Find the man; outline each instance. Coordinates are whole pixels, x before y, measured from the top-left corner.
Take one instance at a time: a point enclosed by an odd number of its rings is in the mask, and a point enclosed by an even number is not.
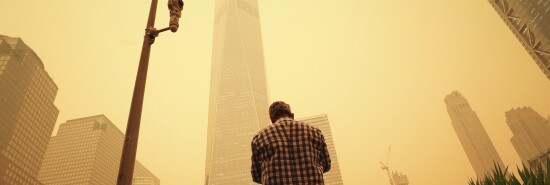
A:
[[[252,143],[252,164],[251,171],[254,182],[266,185],[324,185],[323,173],[329,171],[331,166],[331,161],[324,138],[320,130],[303,122],[295,121],[289,105],[281,101],[276,101],[269,108],[270,117],[272,124],[262,130],[254,136]]]

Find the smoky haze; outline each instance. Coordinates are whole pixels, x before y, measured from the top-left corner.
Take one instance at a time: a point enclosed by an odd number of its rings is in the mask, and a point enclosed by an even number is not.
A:
[[[550,83],[512,33],[488,2],[476,0],[450,1],[433,0],[411,1],[300,1],[259,1],[259,8],[269,101],[282,100],[290,104],[297,118],[328,113],[343,180],[347,184],[388,184],[387,174],[380,169],[379,161],[386,161],[388,146],[392,145],[390,167],[407,175],[411,184],[443,184],[458,185],[465,184],[475,173],[453,128],[444,101],[446,95],[456,90],[462,93],[478,116],[504,163],[514,169],[521,161],[510,141],[512,134],[506,123],[505,112],[521,106],[530,106],[544,117],[550,116]],[[121,130],[125,130],[147,14],[150,2],[145,0],[135,1],[14,1],[2,0],[0,8],[0,34],[23,39],[40,57],[48,73],[59,88],[55,103],[60,112],[55,126],[70,120],[104,113]],[[205,164],[214,14],[214,0],[186,0],[177,34],[164,33],[157,38],[152,49],[142,119],[137,159],[158,177],[163,185],[203,184]],[[156,23],[157,28],[168,26],[169,19],[165,1],[160,0]]]

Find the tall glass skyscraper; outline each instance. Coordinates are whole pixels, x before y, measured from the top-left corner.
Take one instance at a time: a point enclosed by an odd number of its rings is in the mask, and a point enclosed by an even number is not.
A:
[[[217,0],[215,7],[214,29],[212,59],[207,145],[207,151],[205,173],[205,185],[239,185],[254,184],[251,177],[251,150],[250,146],[252,138],[260,129],[270,124],[268,113],[268,100],[261,33],[257,0]]]
[[[331,160],[331,168],[329,172],[323,174],[324,181],[325,185],[343,185],[343,181],[338,160],[332,134],[327,114],[322,114],[324,115],[320,115],[314,116],[297,119],[298,121],[302,121],[308,124],[318,128],[322,131],[326,143],[328,148]]]
[[[550,1],[546,0],[489,0],[489,1],[499,15],[526,49],[550,81]]]
[[[459,92],[455,91],[445,97],[445,101],[448,113],[451,119],[453,127],[460,141],[471,164],[478,178],[483,178],[487,174],[491,174],[494,166],[496,164],[503,168],[505,167],[501,159],[481,122],[476,113],[472,109],[467,101]]]
[[[542,116],[530,107],[524,107],[520,108],[514,109],[506,112],[507,123],[510,129],[513,133],[513,136],[510,140],[521,159],[523,164],[529,165],[529,160],[550,149],[550,125],[547,119]]]
[[[43,184],[38,181],[38,174],[59,112],[55,105],[53,104],[58,88],[46,71],[41,60],[34,51],[19,38],[14,38],[0,35],[0,184],[5,185],[17,184],[26,185],[38,185]]]

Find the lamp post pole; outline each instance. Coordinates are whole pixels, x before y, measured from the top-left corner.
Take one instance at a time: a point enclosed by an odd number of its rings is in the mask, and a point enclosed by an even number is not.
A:
[[[176,32],[179,26],[178,22],[181,15],[181,11],[183,7],[183,0],[168,0],[168,5],[170,12],[170,18],[171,16],[169,27],[158,30],[154,28],[158,0],[152,0],[143,43],[137,75],[134,87],[133,95],[128,119],[123,148],[122,152],[117,180],[117,185],[131,185],[133,180],[133,174],[135,162],[138,140],[144,95],[151,47],[159,33],[166,31],[170,29],[172,32]]]

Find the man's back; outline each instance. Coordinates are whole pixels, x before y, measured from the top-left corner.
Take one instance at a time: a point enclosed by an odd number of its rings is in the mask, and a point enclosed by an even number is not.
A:
[[[262,183],[265,185],[283,184],[285,185],[324,184],[323,177],[323,173],[330,170],[331,161],[323,135],[319,129],[299,121],[295,121],[290,118],[282,118],[275,123],[265,128],[254,137],[252,143],[252,172],[253,180],[258,183]]]

